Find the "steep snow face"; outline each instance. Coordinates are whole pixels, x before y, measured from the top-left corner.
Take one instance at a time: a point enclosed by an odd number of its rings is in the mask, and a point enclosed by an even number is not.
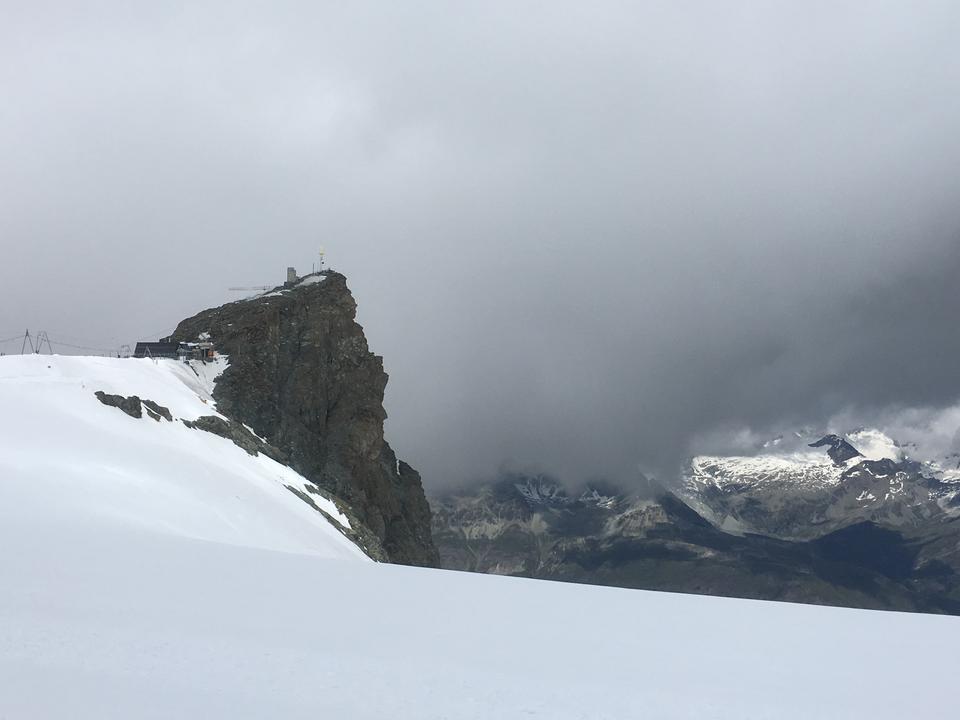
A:
[[[299,474],[263,455],[251,456],[230,441],[204,431],[186,427],[182,421],[217,414],[211,394],[215,380],[227,362],[186,364],[172,360],[128,359],[31,355],[0,357],[0,525],[20,528],[26,537],[55,532],[85,536],[85,527],[121,527],[132,531],[206,540],[221,543],[363,561],[367,557],[330,522],[348,527],[347,518]],[[117,408],[104,405],[93,395],[96,391],[125,396],[135,395],[169,408],[174,421],[132,418]],[[291,492],[290,487],[309,494],[326,516]]]

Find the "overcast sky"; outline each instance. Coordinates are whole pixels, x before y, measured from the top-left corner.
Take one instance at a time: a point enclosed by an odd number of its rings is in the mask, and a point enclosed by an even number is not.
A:
[[[228,300],[227,286],[278,283],[288,263],[308,270],[321,243],[333,267],[347,274],[370,343],[390,372],[388,439],[433,488],[491,474],[502,464],[539,467],[571,480],[598,475],[629,481],[640,467],[667,477],[701,436],[726,428],[824,422],[839,414],[866,417],[894,406],[941,407],[960,396],[960,298],[960,6],[955,2],[506,2],[248,3],[0,2],[0,340],[28,327],[73,344],[110,347],[170,331],[180,318]]]

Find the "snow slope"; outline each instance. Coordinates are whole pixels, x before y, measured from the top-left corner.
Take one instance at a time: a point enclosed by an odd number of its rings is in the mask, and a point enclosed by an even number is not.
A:
[[[281,467],[250,458],[225,440],[172,423],[133,419],[92,399],[94,389],[151,398],[183,417],[210,412],[202,388],[176,364],[65,358],[0,360],[0,718],[125,718],[453,718],[738,718],[953,718],[956,712],[949,691],[959,670],[960,619],[676,595],[391,566],[368,562],[326,521],[281,486]]]
[[[301,475],[263,455],[251,456],[228,440],[200,430],[188,429],[181,421],[216,413],[210,393],[216,373],[224,367],[197,363],[192,366],[172,360],[129,359],[30,355],[0,357],[0,523],[6,524],[25,514],[40,533],[53,527],[121,525],[129,529],[276,550],[364,560],[366,556],[322,515],[287,489],[287,485],[303,490],[309,485]],[[135,394],[169,408],[175,422],[136,419],[103,404],[93,395],[97,390],[126,396]],[[319,507],[345,525],[349,522],[329,500],[313,495]]]
[[[956,717],[950,692],[959,669],[959,618],[862,611],[627,590],[335,560],[166,537],[97,532],[70,543],[58,532],[32,533],[28,522],[0,528],[0,578],[0,718],[304,718],[397,719],[584,718],[688,718],[783,719]]]

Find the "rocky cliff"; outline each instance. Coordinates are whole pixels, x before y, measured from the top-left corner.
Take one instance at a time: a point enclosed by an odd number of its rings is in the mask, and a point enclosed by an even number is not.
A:
[[[179,341],[213,340],[218,352],[229,356],[229,366],[217,382],[214,394],[220,412],[245,424],[288,457],[291,467],[345,501],[380,543],[391,562],[419,565],[436,565],[440,562],[431,538],[430,512],[417,471],[398,459],[384,437],[384,392],[388,378],[381,359],[369,351],[362,327],[355,322],[356,304],[343,275],[330,271],[306,277],[297,284],[202,312],[180,323],[172,337]]]

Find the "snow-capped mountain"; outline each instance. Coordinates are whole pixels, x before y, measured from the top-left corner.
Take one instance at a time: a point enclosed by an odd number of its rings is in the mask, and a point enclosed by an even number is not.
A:
[[[869,521],[838,523],[836,529],[808,542],[793,542],[756,534],[730,533],[669,490],[646,482],[644,496],[634,496],[605,487],[569,492],[549,477],[509,475],[433,499],[433,536],[445,568],[640,588],[863,607],[960,613],[960,555],[950,543],[960,537],[960,523],[944,522],[921,545],[914,542],[926,525],[911,525],[911,538]]]
[[[733,533],[755,533],[786,539],[812,539],[859,521],[872,521],[888,527],[914,526],[960,516],[960,477],[938,459],[916,460],[894,440],[876,429],[860,429],[844,435],[829,434],[819,438],[802,438],[803,446],[784,450],[781,443],[767,446],[753,456],[697,456],[692,459],[679,491],[686,502],[718,527]]]
[[[615,488],[606,484],[589,484],[577,494],[570,495],[560,482],[539,473],[538,475],[520,475],[509,477],[500,484],[500,495],[506,490],[509,495],[511,486],[529,508],[565,508],[580,505],[609,508],[613,507],[622,500],[622,492]]]

